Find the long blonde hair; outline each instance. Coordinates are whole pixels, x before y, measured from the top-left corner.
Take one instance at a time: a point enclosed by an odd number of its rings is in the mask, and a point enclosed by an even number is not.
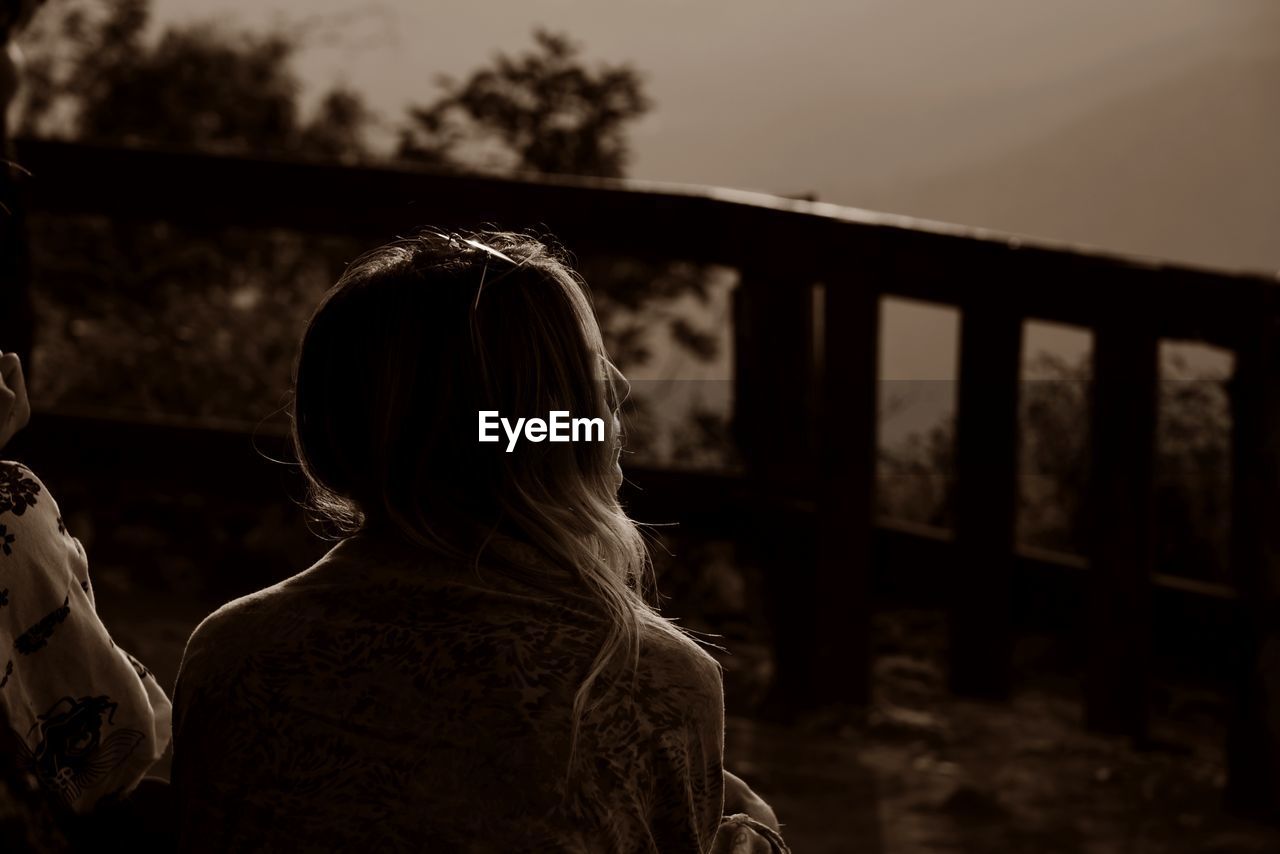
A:
[[[609,360],[584,282],[540,240],[509,232],[446,233],[429,231],[375,249],[353,262],[314,312],[303,338],[295,370],[293,437],[297,456],[310,483],[312,506],[343,533],[382,528],[422,548],[477,563],[494,531],[508,533],[531,546],[578,581],[574,593],[599,606],[609,630],[573,700],[569,758],[571,769],[582,716],[593,707],[592,688],[615,660],[625,656],[636,674],[642,623],[660,620],[647,602],[653,573],[643,535],[618,502],[615,465],[618,442],[612,419],[619,405],[619,373]],[[524,443],[514,452],[477,441],[477,412],[495,409],[505,417],[541,417],[560,409],[578,417],[600,417],[608,426],[604,442]]]

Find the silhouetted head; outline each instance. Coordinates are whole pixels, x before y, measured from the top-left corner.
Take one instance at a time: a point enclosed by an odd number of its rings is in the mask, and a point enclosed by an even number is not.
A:
[[[610,619],[610,633],[574,707],[579,711],[588,687],[615,652],[625,647],[635,656],[639,620],[653,613],[644,602],[644,586],[651,572],[641,534],[617,503],[621,375],[608,359],[584,283],[541,242],[516,233],[488,232],[462,235],[428,232],[378,248],[355,261],[322,300],[305,331],[296,365],[293,419],[295,451],[311,484],[314,506],[346,532],[388,532],[426,549],[477,563],[495,532],[524,541],[547,558],[543,585],[593,600]],[[492,443],[479,442],[478,412],[495,411],[510,422],[563,410],[575,418],[601,418],[604,435],[577,442],[521,441],[509,452],[507,437]]]
[[[298,456],[312,482],[318,506],[344,529],[392,529],[423,545],[454,552],[471,552],[490,530],[502,530],[545,548],[552,527],[580,538],[606,537],[623,516],[617,503],[619,374],[609,360],[583,283],[538,240],[507,232],[451,235],[430,232],[378,248],[355,261],[317,307],[304,336],[295,372],[294,427]],[[605,431],[568,442],[518,440],[513,449],[500,428],[497,442],[478,441],[478,412],[495,411],[510,422],[567,411],[574,418],[600,418]]]

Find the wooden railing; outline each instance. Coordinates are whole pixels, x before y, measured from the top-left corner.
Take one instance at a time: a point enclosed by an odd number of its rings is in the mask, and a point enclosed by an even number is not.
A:
[[[778,617],[780,677],[808,703],[867,700],[873,574],[926,563],[951,610],[950,681],[956,691],[999,698],[1010,691],[1015,591],[1031,583],[1064,584],[1079,600],[1088,647],[1084,700],[1088,724],[1141,739],[1146,735],[1148,658],[1153,610],[1187,598],[1228,614],[1236,692],[1229,751],[1230,793],[1236,804],[1276,815],[1280,797],[1280,688],[1260,663],[1280,656],[1280,312],[1274,278],[1208,271],[828,205],[721,190],[577,179],[504,179],[386,168],[361,168],[25,141],[18,146],[31,211],[220,226],[268,226],[369,237],[371,244],[421,224],[545,228],[574,250],[730,265],[741,273],[734,303],[735,427],[748,472],[743,480],[640,472],[648,500],[666,502],[665,518],[697,518],[751,532],[769,557]],[[1167,579],[1153,572],[1152,488],[1159,342],[1167,338],[1204,341],[1234,351],[1232,588]],[[890,295],[956,306],[962,316],[956,437],[956,519],[951,537],[926,536],[876,521],[873,511],[879,300]],[[1088,548],[1084,561],[1028,553],[1015,546],[1017,412],[1022,331],[1028,318],[1078,325],[1094,334]],[[244,438],[221,432],[118,425],[104,431],[145,458],[149,448],[185,443],[197,452],[151,459],[175,476],[216,478],[257,465]],[[102,428],[86,433],[82,420],[49,418],[48,442],[76,439],[77,452],[90,459],[105,448]],[[174,470],[174,458],[199,462],[190,471]]]

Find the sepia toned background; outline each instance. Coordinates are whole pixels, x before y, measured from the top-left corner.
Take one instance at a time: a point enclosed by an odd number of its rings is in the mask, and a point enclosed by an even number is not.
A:
[[[358,252],[426,223],[463,226],[473,210],[497,225],[555,233],[591,286],[611,352],[634,385],[628,412],[628,507],[652,528],[665,611],[725,647],[729,763],[774,804],[796,851],[1269,851],[1276,846],[1276,701],[1239,674],[1263,645],[1270,565],[1257,555],[1273,489],[1242,485],[1241,424],[1265,407],[1269,364],[1239,375],[1236,353],[1271,352],[1252,336],[1280,262],[1280,9],[1263,0],[1017,3],[1012,0],[829,2],[471,3],[140,0],[49,0],[24,38],[26,86],[9,117],[30,263],[19,288],[32,305],[31,391],[37,410],[25,447],[91,554],[103,617],[119,639],[171,684],[189,630],[217,604],[302,569],[329,545],[308,529],[282,440],[294,346],[313,304]],[[1226,748],[1228,730],[1246,733],[1264,771],[1241,777]],[[834,352],[873,372],[874,386],[832,384]],[[859,442],[875,452],[865,484],[857,475]],[[831,296],[844,286],[875,299],[851,306]],[[1105,690],[1127,680],[1141,687],[1121,703]]]

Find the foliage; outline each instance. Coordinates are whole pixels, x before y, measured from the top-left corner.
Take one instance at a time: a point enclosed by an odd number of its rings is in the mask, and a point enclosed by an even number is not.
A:
[[[1159,391],[1154,470],[1156,565],[1164,573],[1227,580],[1230,515],[1230,418],[1226,382],[1222,377],[1198,374],[1176,356],[1165,361]],[[1042,352],[1030,366],[1033,378],[1021,386],[1017,538],[1022,544],[1079,555],[1087,551],[1086,506],[1089,472],[1088,416],[1091,367],[1088,357],[1075,364]],[[881,449],[879,511],[893,517],[944,528],[952,525],[954,505],[954,423],[949,416],[925,433],[913,434],[897,446]]]
[[[678,261],[661,264],[614,256],[590,256],[579,260],[578,270],[591,287],[594,305],[612,357],[623,368],[644,365],[654,356],[654,332],[659,328],[665,329],[670,341],[698,359],[709,360],[717,354],[716,340],[710,329],[697,327],[689,315],[702,315],[712,302],[713,273],[707,267]]]
[[[1230,403],[1227,378],[1197,372],[1176,355],[1166,362],[1166,374],[1160,386],[1160,417],[1157,446],[1155,496],[1158,552],[1156,561],[1161,570],[1172,574],[1226,581],[1229,576],[1229,549],[1231,490]]]
[[[44,0],[0,0],[0,44],[21,30],[31,18]]]
[[[625,129],[652,106],[637,72],[625,64],[588,69],[581,61],[580,48],[564,36],[537,29],[534,49],[519,56],[498,55],[491,66],[477,69],[463,83],[444,76],[438,81],[443,92],[433,103],[410,109],[410,123],[401,133],[399,156],[438,164],[607,177],[623,177],[630,154]]]
[[[954,461],[954,439],[953,420],[948,416],[927,431],[912,433],[896,446],[879,448],[877,474],[877,514],[941,528],[951,527],[953,517]]]
[[[630,155],[625,130],[652,106],[639,73],[626,65],[586,67],[579,47],[563,35],[535,31],[533,48],[517,56],[499,54],[490,65],[478,69],[463,81],[441,78],[442,94],[431,104],[410,109],[410,124],[402,131],[399,156],[451,169],[478,169],[622,177]],[[709,312],[714,271],[705,266],[676,261],[657,263],[638,259],[596,255],[583,257],[577,267],[592,289],[595,307],[612,357],[624,371],[647,366],[658,352],[677,352],[704,362],[718,354],[715,320]],[[662,429],[657,409],[668,406],[665,400],[635,400],[629,409],[630,439],[641,458],[690,465],[726,465],[731,456],[726,411],[685,412],[668,459],[658,452],[653,433]]]
[[[147,37],[150,0],[108,0],[101,4],[77,0],[62,0],[43,12],[23,42],[29,56],[18,132],[36,135],[66,134],[77,139],[105,144],[143,144],[234,153],[288,154],[355,161],[370,156],[362,134],[372,115],[357,94],[339,88],[323,96],[316,114],[304,120],[297,102],[301,84],[290,67],[298,43],[282,33],[255,34],[212,22],[170,27],[154,38]]]
[[[40,216],[31,220],[40,334],[33,367],[32,394],[41,406],[97,409],[253,423],[279,415],[289,387],[294,350],[311,309],[347,261],[360,250],[355,241],[278,232],[231,230],[210,234],[158,223],[146,224]],[[77,253],[59,253],[57,246],[79,246]]]
[[[1079,426],[1088,423],[1091,364],[1086,358],[1073,365],[1052,353],[1040,352],[1029,366],[1030,379],[1023,382],[1020,391],[1020,466],[1017,531],[1021,541],[1040,547],[1078,553],[1086,550],[1082,506],[1088,483],[1088,431]]]
[[[297,334],[319,292],[360,249],[340,240],[328,256],[325,240],[293,234],[251,234],[228,228],[198,232],[151,224],[42,219],[31,227],[41,340],[36,352],[37,391],[42,405],[115,408],[142,412],[257,420],[278,407]],[[351,161],[372,157],[363,136],[373,117],[358,94],[340,88],[326,93],[309,119],[300,118],[300,82],[291,69],[298,42],[292,35],[242,33],[222,24],[183,25],[152,34],[148,27],[150,0],[53,0],[25,39],[30,57],[20,131],[111,144],[141,144],[229,153],[293,155]],[[588,69],[567,37],[538,32],[533,52],[479,69],[464,83],[444,82],[445,92],[432,106],[415,110],[404,136],[406,155],[421,157],[427,145],[436,163],[457,170],[476,166],[462,157],[482,136],[507,147],[509,168],[620,175],[627,159],[626,127],[650,106],[638,73],[625,66]],[[623,370],[647,364],[657,347],[707,361],[716,355],[717,339],[707,317],[711,272],[697,265],[590,256],[578,266],[591,286],[607,343]],[[715,458],[708,445],[721,433],[706,412],[690,429],[681,456],[686,460]],[[637,420],[632,438],[643,444]]]

